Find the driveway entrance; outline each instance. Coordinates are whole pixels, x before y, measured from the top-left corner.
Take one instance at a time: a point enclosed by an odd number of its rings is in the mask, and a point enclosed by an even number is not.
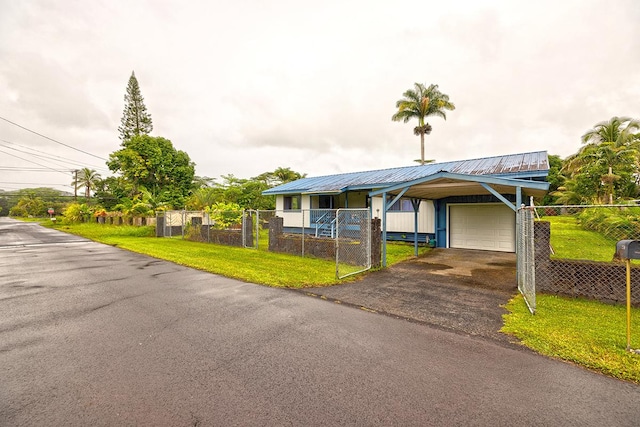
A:
[[[307,293],[342,302],[387,314],[425,323],[461,333],[488,338],[509,344],[511,338],[498,332],[502,325],[502,315],[508,313],[502,306],[517,293],[516,274],[516,258],[514,253],[495,252],[474,250],[437,248],[422,256],[367,275],[362,280],[338,286],[306,289]]]

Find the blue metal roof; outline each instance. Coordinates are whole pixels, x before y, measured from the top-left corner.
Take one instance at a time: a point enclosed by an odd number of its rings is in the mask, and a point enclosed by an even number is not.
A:
[[[321,194],[338,193],[346,191],[379,189],[392,185],[423,178],[441,172],[449,172],[458,174],[479,175],[487,175],[499,177],[528,179],[537,178],[544,178],[548,175],[549,165],[546,151],[534,152],[447,162],[360,172],[356,172],[305,178],[277,186],[264,191],[263,195],[292,194],[304,194],[317,193]]]

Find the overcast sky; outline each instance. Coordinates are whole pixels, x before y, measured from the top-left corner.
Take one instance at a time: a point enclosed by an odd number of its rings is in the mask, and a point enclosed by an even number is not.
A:
[[[282,166],[313,176],[417,164],[420,139],[412,134],[415,121],[405,124],[391,121],[397,99],[416,82],[438,85],[457,107],[445,120],[431,117],[432,133],[426,137],[426,158],[445,161],[542,150],[565,157],[580,148],[580,136],[597,123],[617,115],[640,118],[640,0],[437,1],[324,0],[320,2],[297,0],[174,1],[168,0],[62,0],[58,1],[0,0],[0,118],[0,172],[0,189],[46,186],[71,191],[72,169],[90,167],[107,176],[104,160],[119,147],[118,133],[127,81],[134,70],[154,126],[153,135],[168,138],[196,163],[196,175],[218,178],[229,173],[245,179]],[[92,155],[78,152],[17,127],[5,119]],[[68,172],[18,172],[44,166]],[[42,158],[45,152],[58,157]]]

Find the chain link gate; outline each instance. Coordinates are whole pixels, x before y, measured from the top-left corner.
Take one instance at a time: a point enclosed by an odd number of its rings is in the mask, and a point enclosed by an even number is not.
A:
[[[339,279],[365,271],[371,268],[371,222],[369,209],[339,209],[336,211],[335,228],[336,266],[336,277]]]
[[[164,237],[172,237],[175,235],[182,235],[183,215],[183,211],[164,211]]]
[[[527,208],[523,206],[518,210],[517,219],[516,242],[517,276],[518,289],[523,296],[528,307],[531,313],[535,315],[536,305],[535,268],[534,228],[534,213],[532,208]]]

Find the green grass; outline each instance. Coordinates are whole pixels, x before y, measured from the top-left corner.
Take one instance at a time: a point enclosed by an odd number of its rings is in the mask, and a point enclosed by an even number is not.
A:
[[[626,307],[622,305],[610,305],[590,300],[568,298],[539,294],[536,298],[536,314],[531,316],[521,295],[514,298],[505,306],[510,313],[503,316],[504,322],[502,332],[510,334],[521,340],[522,344],[542,354],[572,362],[593,370],[621,379],[640,383],[640,355],[626,351]],[[632,308],[631,348],[640,348],[640,309]]]
[[[299,288],[317,286],[326,286],[355,280],[357,275],[338,281],[335,276],[335,261],[268,252],[266,241],[261,240],[260,250],[249,249],[183,240],[181,237],[169,238],[154,238],[154,226],[142,227],[88,223],[80,224],[54,224],[47,220],[43,224],[69,233],[79,235],[95,241],[115,246],[135,252],[145,254],[182,265],[240,280],[269,286]],[[404,244],[394,244],[388,246],[389,259],[394,263],[412,257],[414,247]]]
[[[571,216],[549,216],[540,218],[544,221],[550,222],[551,232],[550,242],[555,254],[550,257],[554,259],[576,259],[596,261],[612,261],[616,248],[616,241],[606,237],[597,232],[582,229],[576,219]]]
[[[387,265],[390,266],[399,262],[404,261],[414,256],[414,251],[415,251],[413,243],[399,242],[387,242]],[[418,246],[418,256],[424,255],[432,249],[425,246]]]

